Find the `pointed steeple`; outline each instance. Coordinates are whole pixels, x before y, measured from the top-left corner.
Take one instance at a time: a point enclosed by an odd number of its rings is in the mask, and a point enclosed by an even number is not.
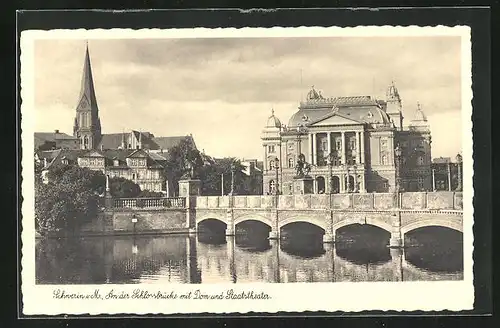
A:
[[[101,125],[98,111],[98,107],[96,98],[91,64],[88,43],[86,45],[80,94],[78,100],[74,125],[74,136],[78,138],[82,149],[98,149],[99,144],[102,136],[101,131]]]
[[[89,104],[93,109],[97,110],[97,102],[95,94],[94,84],[91,64],[88,44],[87,42],[86,47],[85,56],[82,77],[81,84],[81,88],[79,98],[80,106],[84,96],[89,103]]]

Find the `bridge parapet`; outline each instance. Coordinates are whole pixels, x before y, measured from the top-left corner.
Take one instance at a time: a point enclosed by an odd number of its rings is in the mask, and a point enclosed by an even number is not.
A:
[[[398,194],[394,193],[370,193],[336,194],[329,195],[321,194],[302,195],[256,196],[238,195],[240,196],[197,196],[197,208],[209,208],[213,209],[235,207],[233,208],[267,209],[276,208],[276,200],[278,203],[278,209],[296,209],[305,210],[309,209],[338,210],[394,210],[398,209],[405,210],[462,210],[462,192],[406,192]]]
[[[185,198],[181,197],[165,197],[161,198],[117,198],[113,199],[112,206],[113,209],[152,209],[175,208],[177,209],[186,207],[186,202]]]

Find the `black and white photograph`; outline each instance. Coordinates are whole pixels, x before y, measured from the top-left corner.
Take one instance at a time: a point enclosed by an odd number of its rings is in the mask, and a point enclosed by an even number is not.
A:
[[[462,309],[472,306],[472,186],[471,75],[470,32],[467,27],[425,27],[240,29],[36,31],[22,35],[23,193],[23,292],[25,311],[38,314],[77,313],[185,313],[218,312],[389,309]],[[334,296],[340,293],[352,293],[345,301]],[[49,308],[49,304],[59,304],[64,310]],[[303,302],[293,302],[300,294]]]

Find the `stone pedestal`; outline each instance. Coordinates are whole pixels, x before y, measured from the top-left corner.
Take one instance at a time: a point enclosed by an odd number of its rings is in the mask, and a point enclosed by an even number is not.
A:
[[[314,192],[314,182],[312,177],[307,176],[305,177],[295,177],[294,180],[294,194],[313,194]]]
[[[402,238],[401,238],[399,233],[392,233],[391,236],[389,243],[389,247],[393,248],[397,248],[405,246],[404,245]]]
[[[201,189],[201,180],[195,179],[187,179],[183,180],[180,180],[178,184],[179,184],[179,197],[198,196],[200,195]]]
[[[334,243],[335,239],[335,238],[332,234],[328,233],[325,233],[323,236],[323,243]]]
[[[268,239],[274,240],[275,239],[279,239],[279,233],[276,231],[271,231],[270,230]]]

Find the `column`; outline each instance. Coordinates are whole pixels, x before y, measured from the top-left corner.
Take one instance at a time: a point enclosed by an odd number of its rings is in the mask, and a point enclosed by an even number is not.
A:
[[[361,186],[361,191],[362,193],[366,193],[367,192],[366,190],[365,179],[365,175],[364,171],[362,175]]]
[[[344,187],[345,180],[345,176],[342,172],[339,176],[339,181],[340,179],[339,184],[339,193],[344,193],[345,191],[345,185]]]
[[[364,135],[364,131],[361,131],[360,134],[360,147],[361,163],[365,164],[365,151],[364,146],[365,142]]]
[[[452,190],[451,183],[452,185],[451,176],[451,163],[448,163],[448,190],[451,191],[452,191]]]
[[[263,161],[264,171],[265,173],[268,169],[267,156],[266,148],[266,145],[263,145],[264,153]]]
[[[343,131],[341,131],[341,158],[342,164],[346,164],[346,155],[345,138],[345,132]]]
[[[360,162],[360,139],[359,132],[356,132],[356,163],[359,164]]]
[[[327,150],[328,155],[331,154],[331,132],[327,132],[327,142],[328,152]]]
[[[435,169],[432,169],[432,191],[436,191],[435,180]]]
[[[313,133],[312,136],[312,150],[313,155],[311,163],[312,165],[316,165],[317,161],[317,133]]]
[[[358,180],[357,178],[358,174],[357,172],[354,172],[354,185],[353,190],[354,192],[358,192],[357,184]]]
[[[310,160],[309,160],[312,165],[313,162],[313,147],[312,142],[313,138],[313,134],[309,134],[308,136],[309,148],[309,152]]]
[[[404,246],[403,241],[403,237],[401,234],[401,227],[400,214],[399,209],[397,212],[392,215],[392,227],[391,236],[390,240],[389,247],[394,248],[402,247]]]

